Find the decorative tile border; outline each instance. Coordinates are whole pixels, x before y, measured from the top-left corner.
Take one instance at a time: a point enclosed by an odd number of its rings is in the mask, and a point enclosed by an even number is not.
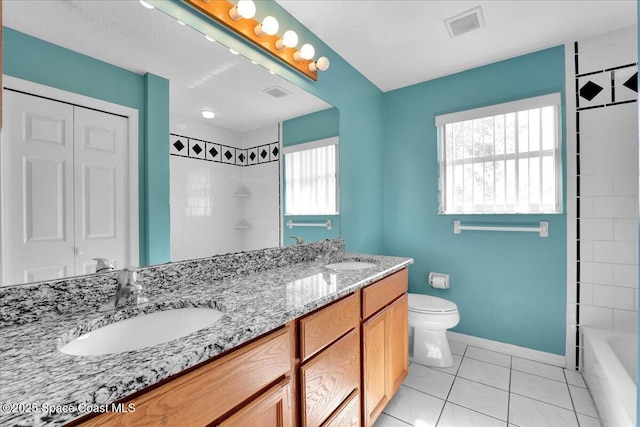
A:
[[[184,157],[244,167],[271,162],[276,162],[280,160],[280,151],[279,142],[274,142],[267,144],[260,145],[245,149],[238,148],[177,134],[170,134],[170,155],[175,156]]]

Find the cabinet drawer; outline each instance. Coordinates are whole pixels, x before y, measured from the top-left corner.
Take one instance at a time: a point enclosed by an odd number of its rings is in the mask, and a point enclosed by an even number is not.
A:
[[[342,403],[351,393],[359,387],[360,379],[360,338],[359,329],[354,329],[334,344],[327,348],[316,357],[300,368],[302,424],[307,427],[316,427],[321,425]]]
[[[360,427],[360,407],[359,390],[355,390],[352,394],[338,409],[331,417],[329,420],[322,425],[322,427]]]
[[[400,296],[408,290],[408,270],[405,268],[373,284],[362,289],[362,318],[366,319]]]
[[[142,395],[126,401],[135,403],[135,413],[106,413],[89,420],[81,426],[187,426],[204,426],[211,423],[280,377],[290,372],[291,366],[291,327],[287,326],[232,353],[181,376]]]
[[[300,352],[302,362],[321,350],[341,336],[350,330],[358,326],[359,322],[359,295],[356,293],[330,305],[300,320],[300,342],[301,348]]]

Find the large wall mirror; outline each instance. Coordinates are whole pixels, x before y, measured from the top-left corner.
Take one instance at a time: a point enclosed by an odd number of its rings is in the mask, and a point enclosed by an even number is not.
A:
[[[2,286],[96,272],[95,258],[104,257],[113,260],[116,268],[145,263],[138,258],[138,225],[137,202],[145,198],[144,177],[135,175],[145,153],[129,147],[120,157],[110,135],[122,135],[125,145],[154,133],[153,101],[162,98],[162,82],[169,81],[165,93],[169,103],[168,138],[166,120],[161,139],[170,145],[163,148],[169,157],[171,262],[295,243],[294,235],[307,241],[340,236],[339,215],[298,218],[304,223],[332,221],[331,231],[321,227],[289,229],[283,213],[283,148],[338,136],[339,116],[337,109],[158,9],[146,9],[139,1],[45,1],[4,1],[3,10],[5,72],[3,146],[12,142],[12,132],[22,138],[28,135],[33,146],[2,152]],[[80,93],[61,94],[45,85],[47,73],[60,73],[61,69],[69,72],[63,78]],[[132,234],[123,245],[124,257],[111,255],[110,237],[124,229]],[[119,108],[118,103],[90,101],[102,93],[131,100],[130,105]],[[26,241],[39,243],[34,250],[10,250]],[[49,259],[50,254],[66,252],[66,265]],[[42,67],[30,67],[29,56],[37,57]],[[98,83],[85,76],[100,72],[103,77]],[[50,157],[42,142],[55,147]],[[74,71],[61,61],[75,61]],[[203,118],[203,111],[213,112],[214,118]],[[65,188],[71,181],[77,188]],[[146,150],[158,147],[148,143]],[[39,259],[40,265],[27,260]]]

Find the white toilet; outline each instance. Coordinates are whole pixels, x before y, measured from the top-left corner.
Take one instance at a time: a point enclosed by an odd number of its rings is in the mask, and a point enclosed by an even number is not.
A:
[[[408,310],[408,320],[410,332],[409,341],[409,353],[411,361],[422,365],[438,367],[449,367],[453,365],[451,353],[446,333],[447,329],[454,327],[459,323],[460,318],[457,305],[450,301],[440,298],[426,295],[409,293]]]

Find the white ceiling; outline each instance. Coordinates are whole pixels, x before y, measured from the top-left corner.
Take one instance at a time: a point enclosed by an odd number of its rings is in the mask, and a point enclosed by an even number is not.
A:
[[[280,5],[384,92],[571,41],[636,24],[636,0],[515,0],[439,1],[397,0],[391,1],[369,0],[276,0]],[[482,7],[486,25],[482,28],[455,38],[450,37],[443,21],[477,6]]]
[[[218,113],[217,117],[208,123],[239,131],[249,131],[284,120],[328,108],[328,104],[276,75],[240,56],[231,54],[225,46],[205,40],[204,35],[191,28],[178,24],[175,19],[158,10],[148,10],[135,0],[3,0],[3,25],[30,35],[141,74],[148,72],[170,79],[170,107],[172,113],[204,121],[200,116],[202,108],[209,108]],[[277,85],[289,91],[291,95],[278,99],[264,93],[263,90]]]

